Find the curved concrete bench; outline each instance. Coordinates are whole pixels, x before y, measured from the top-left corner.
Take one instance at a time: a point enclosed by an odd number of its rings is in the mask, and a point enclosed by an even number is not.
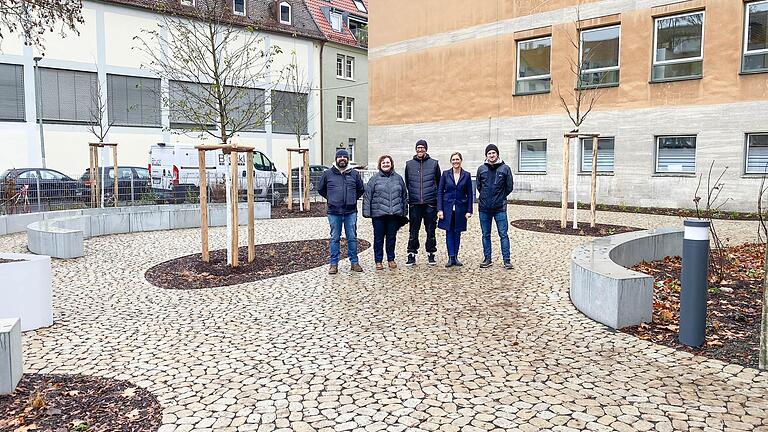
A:
[[[199,205],[162,205],[157,206],[122,207],[114,208],[75,210],[40,214],[26,226],[28,249],[36,254],[66,259],[80,257],[84,254],[83,240],[92,237],[114,234],[199,227],[201,217]],[[209,226],[226,226],[226,204],[209,205],[208,214]],[[271,215],[271,205],[267,202],[256,202],[254,208],[254,218],[259,219],[269,219]],[[241,204],[238,209],[240,225],[247,225],[247,204]],[[12,227],[17,230],[18,222],[14,220]],[[25,216],[30,219],[29,215],[10,215],[14,216]],[[6,220],[6,232],[9,227]]]
[[[627,268],[643,261],[651,261],[660,260],[668,256],[678,256],[682,254],[683,230],[676,228],[663,228],[633,232],[595,239],[573,250],[571,260],[571,276],[570,297],[577,309],[592,319],[615,329],[652,321],[653,291],[654,279],[650,276]]]

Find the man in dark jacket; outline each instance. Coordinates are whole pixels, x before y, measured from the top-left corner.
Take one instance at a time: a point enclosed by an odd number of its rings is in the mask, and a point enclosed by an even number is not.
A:
[[[357,220],[357,200],[364,194],[364,185],[359,173],[348,165],[349,161],[349,153],[343,149],[339,149],[336,153],[334,165],[324,172],[318,186],[318,193],[327,200],[327,215],[331,230],[330,249],[330,263],[329,274],[336,274],[338,270],[338,263],[340,256],[340,244],[341,230],[343,225],[347,242],[348,255],[351,265],[351,271],[362,272],[363,270],[359,263],[357,252],[356,224]]]
[[[486,162],[477,169],[476,179],[479,207],[479,220],[481,227],[484,259],[480,266],[487,269],[492,263],[491,235],[492,223],[495,219],[497,229],[500,239],[504,267],[509,270],[513,268],[510,257],[510,244],[508,235],[507,196],[513,191],[513,175],[511,169],[499,157],[498,147],[494,144],[490,144],[485,148]]]
[[[415,144],[416,154],[413,159],[406,162],[405,171],[405,181],[408,189],[409,205],[409,239],[407,248],[408,254],[406,265],[411,266],[415,265],[419,244],[419,232],[423,220],[427,236],[425,245],[429,265],[435,265],[436,240],[435,233],[437,221],[437,188],[441,175],[440,167],[437,160],[431,158],[427,153],[428,145],[426,141],[422,139]]]

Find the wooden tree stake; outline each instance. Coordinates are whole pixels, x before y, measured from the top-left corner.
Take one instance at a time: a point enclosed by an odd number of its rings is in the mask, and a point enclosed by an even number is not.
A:
[[[237,151],[231,151],[230,155],[231,163],[231,191],[231,218],[232,228],[231,226],[232,267],[239,267],[238,250],[239,241],[238,234],[238,194],[239,190],[238,177],[238,156]]]
[[[597,172],[598,140],[598,136],[593,136],[592,141],[592,153],[591,182],[591,195],[590,210],[591,216],[590,225],[592,228],[596,228],[596,190]]]
[[[209,262],[209,250],[208,217],[207,194],[207,180],[205,154],[205,150],[198,150],[199,175],[200,179],[199,184],[200,192],[199,196],[200,200],[201,218],[201,237],[202,259],[203,262]]]
[[[564,138],[562,164],[563,173],[562,176],[562,185],[561,208],[561,228],[565,229],[567,225],[567,213],[568,199],[569,167],[570,169],[569,160],[569,142],[570,138],[567,134]]]
[[[288,179],[288,195],[287,206],[289,211],[292,210],[293,200],[293,196],[292,173],[292,152],[288,149],[287,167]]]
[[[310,182],[309,163],[309,152],[307,151],[303,153],[303,163],[304,171],[303,175],[304,189],[303,188],[304,196],[304,207],[306,211],[310,211],[310,199],[309,186]]]
[[[253,153],[254,152],[250,151],[246,153],[247,189],[247,202],[248,214],[247,218],[248,222],[248,263],[253,262],[255,258],[255,238],[254,215],[254,176]]]
[[[119,188],[118,169],[117,150],[117,146],[113,144],[112,148],[113,166],[114,177],[113,186],[114,201],[114,207],[118,207],[119,195]]]

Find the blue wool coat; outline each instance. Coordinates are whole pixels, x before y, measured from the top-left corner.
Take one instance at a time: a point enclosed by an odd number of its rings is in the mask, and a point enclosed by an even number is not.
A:
[[[438,211],[443,211],[444,218],[438,221],[438,228],[449,231],[451,220],[455,211],[455,225],[454,227],[456,231],[466,231],[467,227],[466,213],[473,213],[473,190],[471,176],[468,172],[462,169],[458,184],[454,180],[452,168],[442,172],[438,187],[437,196],[437,207]]]

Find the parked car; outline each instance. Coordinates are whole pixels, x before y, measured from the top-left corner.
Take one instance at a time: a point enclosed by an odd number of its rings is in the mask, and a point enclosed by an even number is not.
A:
[[[310,191],[314,191],[316,190],[321,178],[324,171],[328,169],[328,167],[323,165],[310,165],[309,168],[310,183],[309,186]],[[298,188],[299,172],[299,168],[292,168],[292,181],[294,189]]]
[[[129,167],[118,166],[118,201],[138,201],[150,195],[152,191],[152,187],[148,168],[127,166]],[[101,167],[98,171],[99,178],[105,177],[103,188],[105,201],[112,200],[114,195],[114,167],[109,166],[107,167]],[[82,200],[89,201],[91,192],[91,186],[90,167],[82,175],[78,184],[78,196]]]
[[[14,202],[20,204],[29,203],[34,205],[38,204],[45,204],[58,203],[77,200],[76,194],[78,182],[70,177],[56,170],[43,168],[20,168],[16,169],[8,169],[0,174],[0,200],[7,203]]]

